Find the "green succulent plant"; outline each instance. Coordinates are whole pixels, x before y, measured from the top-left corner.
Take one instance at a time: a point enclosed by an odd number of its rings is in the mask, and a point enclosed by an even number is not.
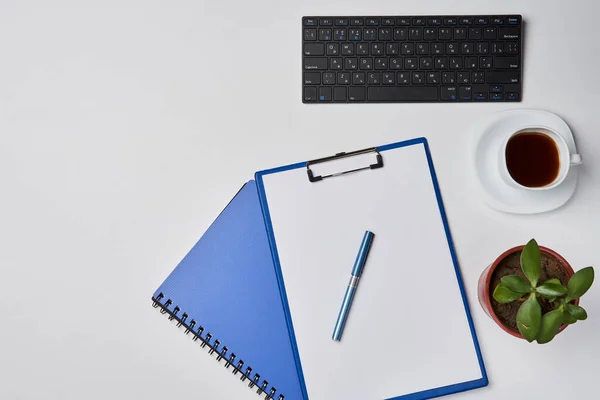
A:
[[[539,282],[541,271],[541,255],[537,242],[533,239],[527,243],[521,254],[520,261],[522,271],[528,280],[516,275],[508,275],[503,277],[493,293],[494,299],[500,303],[509,303],[515,301],[522,301],[517,314],[516,319],[518,330],[528,342],[536,341],[541,344],[550,342],[558,332],[562,324],[573,324],[579,320],[587,320],[587,314],[584,308],[574,304],[573,301],[584,295],[592,285],[594,278],[594,269],[589,266],[578,271],[570,278],[566,287],[557,278]],[[542,315],[542,309],[538,300],[540,297],[553,304],[555,309]]]

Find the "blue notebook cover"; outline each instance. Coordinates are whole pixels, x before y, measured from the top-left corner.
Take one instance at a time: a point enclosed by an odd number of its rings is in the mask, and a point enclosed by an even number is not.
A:
[[[212,224],[201,238],[153,295],[153,305],[174,320],[181,329],[204,347],[240,379],[245,381],[267,399],[302,399],[302,392],[296,369],[295,361],[262,212],[255,181],[248,181]]]

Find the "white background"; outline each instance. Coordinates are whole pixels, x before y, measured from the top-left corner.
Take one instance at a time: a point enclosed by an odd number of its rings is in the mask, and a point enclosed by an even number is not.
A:
[[[133,1],[0,1],[0,271],[0,399],[158,399],[173,398],[252,399],[256,397],[151,307],[150,296],[240,187],[256,170],[419,136],[428,137],[490,380],[488,388],[453,396],[457,399],[597,398],[597,333],[600,329],[600,283],[582,301],[591,318],[568,329],[547,346],[530,345],[504,334],[477,305],[476,286],[479,274],[499,253],[532,237],[563,254],[575,268],[600,264],[597,245],[600,234],[600,155],[598,54],[599,4],[594,1],[462,1],[331,1]],[[412,104],[313,106],[301,104],[300,16],[333,14],[362,15],[459,14],[464,13],[522,13],[527,22],[525,38],[524,102],[517,104]],[[475,194],[467,157],[469,129],[477,119],[511,107],[539,108],[558,113],[570,124],[584,160],[575,197],[561,209],[544,215],[524,216],[506,215],[487,208]]]

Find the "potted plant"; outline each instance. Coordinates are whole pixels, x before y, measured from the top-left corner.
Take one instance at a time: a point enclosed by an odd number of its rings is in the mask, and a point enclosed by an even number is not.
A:
[[[541,344],[549,342],[568,325],[587,318],[587,313],[579,304],[579,298],[586,293],[593,283],[594,271],[592,267],[583,268],[575,273],[567,261],[557,253],[545,247],[540,247],[533,238],[526,245],[513,248],[500,255],[481,275],[478,286],[479,301],[486,313],[504,330],[514,336],[526,339],[529,342],[536,341]]]

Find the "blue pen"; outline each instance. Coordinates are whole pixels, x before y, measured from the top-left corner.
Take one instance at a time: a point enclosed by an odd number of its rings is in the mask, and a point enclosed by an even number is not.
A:
[[[371,231],[366,231],[363,238],[357,257],[355,261],[348,286],[346,290],[340,311],[337,319],[332,337],[333,340],[340,341],[342,334],[358,283],[364,267],[371,245],[374,235]]]

